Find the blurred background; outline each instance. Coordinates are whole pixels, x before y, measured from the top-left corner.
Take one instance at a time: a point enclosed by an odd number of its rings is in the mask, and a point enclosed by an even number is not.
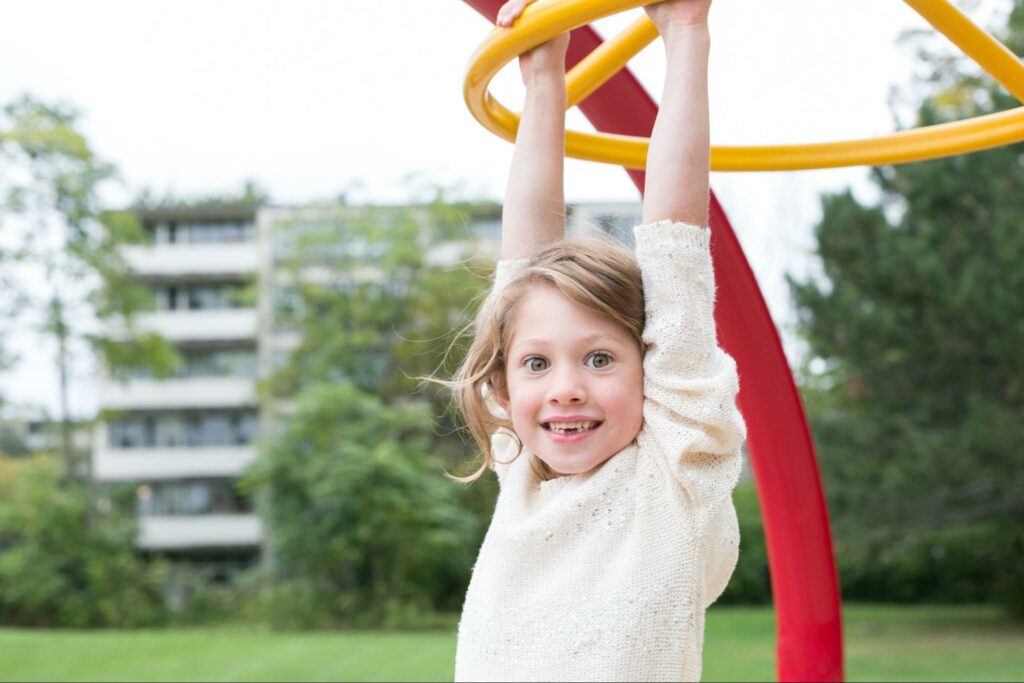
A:
[[[457,616],[497,492],[492,476],[466,488],[443,477],[469,472],[475,455],[441,386],[421,378],[450,376],[466,345],[456,332],[470,320],[498,255],[502,190],[513,148],[476,124],[462,102],[461,81],[469,55],[488,33],[490,24],[460,1],[166,2],[43,0],[6,9],[0,36],[0,656],[2,680],[434,680],[452,677]],[[737,231],[782,337],[812,428],[831,518],[844,602],[847,666],[850,680],[1019,680],[1024,674],[1024,224],[1024,144],[905,166],[759,174],[713,174],[712,185]],[[711,115],[713,144],[762,144],[863,137],[1008,109],[1020,105],[905,5],[891,0],[748,3],[717,0],[712,11]],[[748,470],[735,495],[745,544],[732,583],[707,617],[706,680],[773,680],[774,621],[758,499]],[[640,214],[639,198],[622,168],[566,161],[570,233],[604,233],[626,242]],[[978,0],[955,4],[1019,55],[1024,54],[1024,1]],[[630,65],[656,99],[664,76],[660,46],[654,44]],[[523,90],[513,63],[492,84],[497,98],[517,109]],[[634,17],[631,13],[598,21],[597,31],[609,37]],[[569,126],[590,130],[582,114],[570,111]]]

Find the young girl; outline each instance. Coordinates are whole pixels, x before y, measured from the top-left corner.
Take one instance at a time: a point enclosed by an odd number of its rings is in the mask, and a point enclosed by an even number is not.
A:
[[[475,337],[456,383],[460,407],[483,452],[483,469],[494,468],[501,486],[495,512],[472,575],[457,636],[456,680],[698,680],[700,673],[705,608],[721,594],[737,562],[738,528],[730,496],[739,474],[745,427],[735,405],[738,382],[734,361],[717,346],[713,310],[715,288],[708,244],[709,141],[707,93],[708,0],[671,0],[646,8],[664,38],[667,55],[666,85],[649,151],[642,226],[635,228],[636,254],[604,242],[563,239],[565,214],[562,183],[567,35],[539,47],[519,59],[527,93],[504,205],[502,249],[494,289],[475,320]],[[530,0],[512,0],[499,13],[499,26],[510,26]]]

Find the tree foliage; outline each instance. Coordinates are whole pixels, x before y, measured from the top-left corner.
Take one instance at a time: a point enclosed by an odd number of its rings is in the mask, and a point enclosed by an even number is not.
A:
[[[147,563],[135,555],[136,521],[132,507],[115,498],[107,499],[98,514],[93,508],[93,501],[84,487],[69,487],[61,483],[59,461],[51,456],[37,455],[31,458],[15,460],[0,456],[0,623],[10,626],[57,627],[134,627],[160,623],[166,618],[161,591],[161,566]]]
[[[276,243],[286,284],[273,286],[292,295],[273,311],[279,325],[302,332],[300,346],[270,380],[269,388],[272,395],[287,396],[313,381],[349,379],[361,388],[390,401],[407,397],[420,391],[443,412],[448,397],[431,386],[422,387],[417,377],[430,375],[443,367],[451,371],[458,352],[442,367],[452,330],[465,322],[466,312],[485,284],[486,267],[475,273],[468,265],[467,246],[473,242],[466,223],[474,214],[496,211],[496,207],[448,202],[442,193],[428,205],[405,207],[338,207],[314,211],[278,225],[271,240]]]
[[[267,381],[263,392],[282,431],[266,448],[247,483],[264,485],[263,506],[270,531],[275,591],[288,591],[291,618],[296,624],[354,623],[407,623],[426,610],[456,610],[461,604],[473,559],[494,503],[494,481],[467,490],[442,477],[471,456],[448,411],[449,395],[435,385],[422,383],[418,377],[451,373],[463,349],[455,348],[445,359],[452,332],[464,324],[472,303],[484,287],[486,271],[476,276],[464,261],[472,242],[466,223],[474,213],[495,212],[495,208],[450,203],[441,195],[432,203],[411,207],[337,207],[297,212],[293,219],[278,222],[270,241],[278,271],[264,286],[273,305],[274,334],[298,334],[298,343]]]
[[[56,342],[63,429],[63,450],[66,476],[80,473],[85,463],[72,463],[69,405],[70,381],[78,358],[93,350],[101,351],[107,364],[115,368],[127,360],[168,371],[176,356],[159,337],[135,329],[134,314],[153,305],[147,290],[131,281],[119,247],[143,238],[138,225],[129,214],[103,211],[101,189],[115,177],[115,168],[98,157],[78,128],[79,113],[67,105],[46,103],[25,94],[3,108],[0,118],[0,160],[3,164],[0,187],[0,314],[15,324],[32,327]],[[132,354],[123,350],[134,341],[138,345]]]
[[[839,541],[840,559],[855,576],[843,583],[862,597],[977,599],[999,595],[1018,611],[1024,610],[1024,465],[1024,288],[1024,143],[978,153],[874,170],[871,176],[882,197],[879,205],[864,205],[848,191],[823,198],[823,218],[815,230],[825,278],[791,283],[812,360],[805,371],[808,407]],[[987,79],[961,70],[959,60],[939,58],[922,86],[927,95],[919,105],[917,125],[929,125],[1007,109],[1020,103]],[[1019,55],[1024,47],[1024,3],[1017,0],[1002,37]],[[958,561],[981,588],[970,595],[952,586],[959,580],[946,569]],[[907,592],[902,564],[918,564],[917,577],[932,577]]]
[[[130,214],[103,210],[102,189],[115,179],[115,169],[97,156],[79,129],[79,113],[67,105],[47,103],[26,95],[3,107],[0,120],[0,315],[9,327],[29,328],[55,342],[61,409],[61,459],[41,455],[22,462],[0,459],[0,618],[7,624],[41,626],[136,626],[163,620],[159,565],[149,565],[136,556],[133,505],[115,505],[117,496],[99,497],[91,479],[88,454],[73,448],[70,408],[71,381],[78,361],[97,350],[112,371],[124,366],[149,366],[159,373],[172,369],[177,354],[159,337],[136,329],[136,314],[153,306],[147,289],[132,282],[120,248],[143,238],[140,227]],[[0,350],[0,370],[6,360]]]
[[[436,601],[440,588],[451,587],[473,560],[466,539],[472,533],[472,522],[453,494],[452,485],[440,476],[441,464],[430,452],[433,437],[431,419],[422,405],[394,407],[346,382],[315,385],[300,393],[296,407],[285,428],[270,443],[248,477],[249,482],[273,482],[265,520],[273,531],[271,547],[279,570],[273,590],[277,596],[271,616],[278,624],[309,626],[407,624],[422,613],[450,606]]]

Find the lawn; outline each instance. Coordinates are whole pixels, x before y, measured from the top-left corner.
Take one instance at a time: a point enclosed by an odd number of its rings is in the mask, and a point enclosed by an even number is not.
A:
[[[0,680],[163,680],[259,681],[265,680],[451,680],[455,639],[453,633],[381,633],[359,632],[276,633],[233,627],[211,629],[128,631],[43,631],[0,629]],[[935,607],[850,606],[845,609],[846,656],[848,680],[1021,680],[1024,676],[1024,624],[1008,622],[994,609],[983,607]],[[705,649],[704,681],[773,680],[774,619],[769,609],[721,607],[709,612]]]

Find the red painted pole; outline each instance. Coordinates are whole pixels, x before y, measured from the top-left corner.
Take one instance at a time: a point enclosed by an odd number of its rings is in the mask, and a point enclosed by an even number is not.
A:
[[[843,681],[843,660],[840,598],[827,512],[813,446],[799,395],[776,330],[755,279],[725,213],[712,192],[711,199],[712,252],[718,286],[716,313],[720,344],[738,361],[741,390],[738,401],[748,427],[748,443],[764,522],[777,624],[777,673],[780,681]],[[625,68],[579,105],[581,109],[598,131],[649,137],[658,107],[631,73]],[[567,62],[570,68],[603,41],[592,29],[585,27],[573,31]],[[502,0],[464,0],[493,22]],[[644,185],[643,172],[627,171],[642,194]]]

